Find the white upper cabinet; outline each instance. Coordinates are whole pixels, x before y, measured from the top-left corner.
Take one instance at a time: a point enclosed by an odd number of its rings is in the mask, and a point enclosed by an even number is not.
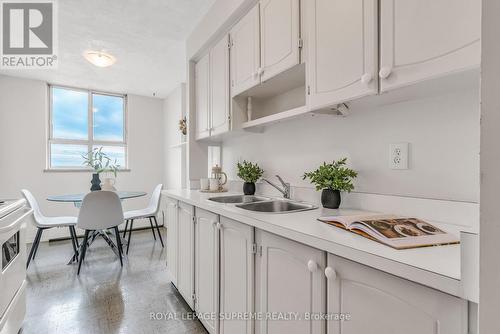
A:
[[[300,32],[300,4],[299,0],[261,0],[260,5],[261,64],[260,75],[263,82],[274,76],[300,63],[300,50],[299,46]]]
[[[229,117],[230,113],[229,100],[229,45],[228,47],[229,40],[228,36],[225,36],[212,48],[209,54],[210,72],[210,121],[211,135],[215,135],[226,132],[230,129],[230,121]]]
[[[177,289],[191,308],[194,309],[193,292],[194,294],[194,223],[193,219],[194,215],[194,207],[190,205],[180,202],[178,206],[178,220],[179,224],[178,229],[178,256]]]
[[[257,4],[251,11],[236,24],[230,32],[231,44],[231,95],[234,96],[260,83],[260,77],[259,73],[260,63],[260,50],[259,17],[259,5]]]
[[[325,267],[325,257],[324,252],[273,234],[257,230],[255,236],[259,249],[256,261],[256,312],[267,314],[279,313],[284,314],[289,312],[303,316],[307,314],[319,314],[325,312],[326,296],[325,278],[323,271]],[[255,334],[325,334],[325,322],[320,320],[294,319],[286,321],[264,319],[256,322]]]
[[[254,256],[252,249],[254,238],[254,228],[244,224],[224,217],[220,217],[221,228],[220,231],[220,314],[250,314],[253,312],[254,280]],[[253,321],[250,319],[222,319],[220,322],[220,334],[253,334]]]
[[[227,35],[211,48],[208,53],[195,64],[195,93],[196,115],[196,139],[201,139],[220,134],[229,131],[230,127],[229,80],[229,38]]]
[[[336,256],[328,254],[328,266],[325,270],[328,294],[327,301],[327,314],[345,313],[352,317],[347,321],[327,321],[327,334],[357,334],[361,333],[380,334],[394,333],[415,334],[467,334],[467,301],[437,291],[420,285]]]
[[[177,283],[178,263],[177,259],[178,255],[178,202],[170,198],[166,198],[166,205],[167,231],[167,268],[169,272],[171,279],[172,283],[176,286],[179,284]]]
[[[308,37],[307,42],[308,48],[307,71],[309,89],[308,102],[310,109],[315,110],[360,97],[378,93],[377,66],[378,53],[377,0],[309,0],[307,4],[307,13]]]
[[[201,139],[210,136],[210,105],[209,76],[209,54],[207,54],[195,64],[195,97],[196,119],[196,139]]]
[[[216,214],[197,208],[196,209],[195,242],[195,289],[195,311],[202,314],[219,314],[219,258],[219,218]],[[203,317],[199,319],[210,334],[218,333],[218,320],[213,317]]]
[[[403,1],[381,0],[381,37],[380,83],[382,91],[450,73],[478,66],[480,61],[481,0],[409,0]]]

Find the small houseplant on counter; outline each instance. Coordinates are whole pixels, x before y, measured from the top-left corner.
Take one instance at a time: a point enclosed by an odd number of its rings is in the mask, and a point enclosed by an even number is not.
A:
[[[112,161],[104,152],[102,152],[103,147],[99,148],[94,148],[93,150],[82,156],[84,160],[83,165],[90,167],[93,171],[90,190],[93,191],[101,190],[101,181],[98,174],[105,172],[113,173],[116,179],[118,169],[121,166],[117,164],[117,160]]]
[[[257,165],[259,164],[254,163],[244,160],[242,163],[238,162],[237,165],[238,173],[236,175],[244,181],[243,189],[244,195],[254,195],[255,191],[255,183],[258,179],[262,177],[264,171]]]
[[[339,208],[341,201],[340,191],[349,192],[354,190],[353,181],[357,176],[357,172],[346,167],[347,157],[328,164],[325,162],[313,171],[304,173],[303,179],[309,178],[311,183],[315,185],[317,191],[322,190],[321,199],[323,207],[328,208],[335,209]]]

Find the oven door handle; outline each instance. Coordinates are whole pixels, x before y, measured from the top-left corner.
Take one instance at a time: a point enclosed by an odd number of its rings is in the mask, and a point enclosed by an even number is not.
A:
[[[17,219],[15,220],[10,224],[6,226],[0,228],[0,233],[4,233],[9,231],[13,229],[19,224],[28,216],[32,214],[33,210],[31,209],[30,209],[29,210]]]

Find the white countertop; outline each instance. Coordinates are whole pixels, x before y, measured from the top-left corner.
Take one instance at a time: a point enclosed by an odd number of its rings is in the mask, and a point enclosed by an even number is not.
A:
[[[233,204],[224,204],[208,201],[209,197],[230,195],[233,193],[208,194],[193,190],[163,190],[164,195],[255,227],[311,246],[331,253],[387,272],[434,288],[461,297],[463,294],[460,279],[460,245],[450,245],[419,248],[404,250],[398,250],[347,231],[316,221],[320,216],[341,215],[352,215],[361,211],[353,209],[341,209],[335,210],[320,208],[313,210],[291,213],[266,213],[254,212],[238,208]],[[461,227],[430,222],[442,229],[459,237]]]

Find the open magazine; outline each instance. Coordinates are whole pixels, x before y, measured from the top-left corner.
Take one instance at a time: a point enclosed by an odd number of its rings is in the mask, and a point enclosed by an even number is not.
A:
[[[459,239],[453,235],[446,232],[424,221],[417,218],[408,218],[399,216],[378,214],[379,215],[361,215],[320,217],[318,220],[350,231],[376,241],[380,242],[396,249],[403,249],[459,243]]]

